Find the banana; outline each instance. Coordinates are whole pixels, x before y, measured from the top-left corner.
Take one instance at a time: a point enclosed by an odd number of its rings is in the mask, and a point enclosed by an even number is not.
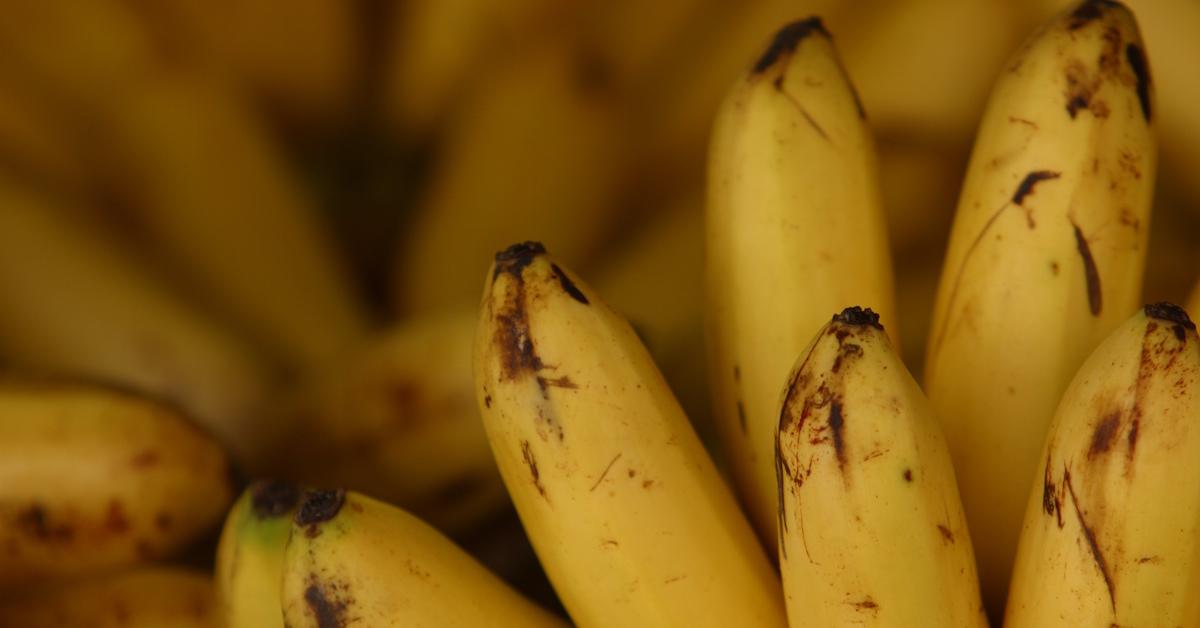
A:
[[[14,380],[0,380],[0,545],[6,558],[0,564],[0,589],[90,574],[173,554],[209,531],[218,523],[232,498],[228,460],[214,441],[191,425],[175,409],[126,393],[100,387],[62,382]]]
[[[1134,311],[1139,301],[1156,161],[1152,130],[1152,89],[1144,52],[1134,16],[1116,1],[1088,1],[1048,22],[1015,53],[993,89],[961,192],[939,285],[925,364],[925,390],[944,425],[976,549],[985,604],[996,614],[1002,608],[1026,498],[1025,483],[1034,480],[1045,429],[1071,376],[1093,348]]]
[[[209,67],[228,76],[284,113],[313,121],[337,121],[344,116],[364,55],[361,44],[359,5],[341,0],[291,0],[285,8],[270,0],[242,0],[228,5],[198,0],[122,0],[140,10],[159,38],[171,41],[173,53],[186,55],[188,62]]]
[[[588,260],[609,233],[619,215],[616,199],[628,160],[614,100],[602,73],[571,41],[558,37],[529,45],[482,77],[452,122],[429,183],[399,246],[395,269],[397,305],[406,312],[424,312],[474,303],[477,296],[477,269],[485,266],[492,252],[519,238],[534,237],[553,243],[572,264]]]
[[[284,553],[291,527],[291,521],[301,496],[301,489],[291,484],[275,481],[259,481],[246,489],[227,515],[217,549],[215,573],[215,587],[218,613],[228,628],[283,628],[281,593]]]
[[[54,628],[73,627],[104,628],[218,628],[222,625],[214,611],[212,579],[206,574],[188,568],[150,567],[39,591],[14,600],[0,602],[0,626],[27,628]]]
[[[0,356],[17,367],[56,372],[119,383],[177,402],[232,449],[239,461],[252,467],[276,431],[251,413],[271,382],[271,373],[241,341],[196,312],[146,269],[140,267],[87,220],[68,218],[86,211],[66,209],[67,204],[34,194],[0,178]]]
[[[791,23],[779,30],[753,67],[733,86],[715,122],[708,171],[707,244],[708,320],[711,355],[709,380],[713,391],[714,415],[743,501],[764,542],[774,545],[777,501],[772,452],[779,393],[795,357],[831,312],[857,302],[876,303],[889,329],[894,315],[892,273],[873,144],[853,88],[842,69],[831,40],[818,17]]]
[[[1008,628],[1063,626],[1200,626],[1200,599],[1194,594],[1200,576],[1200,339],[1185,310],[1169,303],[1149,304],[1119,327],[1087,358],[1063,395],[1042,450],[1037,477],[1028,498],[1005,619]]]
[[[787,379],[778,426],[775,457],[778,482],[780,567],[791,626],[817,626],[986,627],[970,540],[945,439],[925,397],[895,351],[872,309],[846,308],[818,331]]]
[[[324,490],[307,492],[295,517],[285,554],[282,587],[285,624],[294,627],[332,627],[358,623],[371,626],[505,626],[554,627],[565,626],[561,620],[528,601],[433,528],[404,511],[351,491]]]
[[[474,398],[471,360],[477,313],[473,309],[422,316],[399,324],[373,338],[362,350],[282,402],[280,424],[291,426],[275,473],[309,482],[344,486],[401,506],[444,531],[460,532],[506,506],[509,501],[491,453]]]
[[[334,251],[333,243],[259,118],[233,92],[199,74],[178,73],[151,77],[130,88],[127,101],[104,115],[106,123],[99,132],[110,140],[106,152],[119,186],[131,201],[126,211],[136,233],[189,285],[195,287],[217,310],[257,335],[266,346],[299,372],[313,372],[354,347],[366,336],[367,317]]]
[[[778,579],[746,520],[633,329],[539,244],[527,241],[498,253],[486,280],[475,350],[476,395],[497,463],[537,555],[571,617],[579,626],[785,625]]]

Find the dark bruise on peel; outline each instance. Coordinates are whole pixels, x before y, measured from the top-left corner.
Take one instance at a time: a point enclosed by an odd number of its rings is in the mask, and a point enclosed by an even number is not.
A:
[[[1111,606],[1115,612],[1115,593],[1113,581],[1108,568],[1107,562],[1101,550],[1095,533],[1085,520],[1072,484],[1070,472],[1066,469],[1063,481],[1070,497],[1081,529],[1094,561],[1103,577],[1109,595]]]
[[[325,588],[316,583],[310,583],[305,591],[305,600],[317,623],[318,628],[344,628],[347,624],[345,615],[350,601],[339,596],[335,597],[330,595]]]
[[[1072,225],[1078,251],[1082,261],[1084,270],[1089,309],[1093,316],[1099,316],[1102,309],[1102,298],[1100,276],[1095,261],[1086,238],[1077,224],[1072,221]]]
[[[296,486],[285,482],[275,481],[262,481],[255,484],[250,488],[251,498],[251,508],[254,515],[260,519],[276,518],[285,515],[295,507],[300,498],[300,491]]]
[[[834,447],[839,466],[844,469],[846,463],[845,446],[843,439],[844,420],[842,404],[840,400],[835,399],[831,403],[828,425],[830,429],[832,442]]]
[[[781,57],[794,51],[798,44],[812,34],[816,33],[828,38],[829,36],[819,17],[814,16],[805,19],[790,23],[778,31],[765,51],[752,68],[752,74],[760,74],[774,65]]]
[[[1120,412],[1114,412],[1107,415],[1100,420],[1094,429],[1092,438],[1087,455],[1089,459],[1097,455],[1106,453],[1111,450],[1119,424],[1120,416]]]
[[[590,302],[583,293],[557,264],[551,264],[552,271],[559,281],[564,291],[575,300],[586,305]]]
[[[309,491],[304,497],[294,519],[296,524],[302,526],[307,526],[307,532],[310,537],[315,536],[319,530],[319,524],[332,520],[340,512],[345,500],[345,491],[341,489],[334,490],[319,490]]]
[[[1151,105],[1151,79],[1148,66],[1142,49],[1137,44],[1128,44],[1125,49],[1126,58],[1136,78],[1136,90],[1145,120],[1149,122],[1152,116]]]
[[[1012,197],[1011,202],[1016,205],[1023,206],[1023,202],[1027,196],[1033,193],[1035,185],[1042,181],[1060,178],[1061,173],[1047,170],[1031,171],[1019,184]]]
[[[1119,3],[1109,0],[1088,0],[1080,5],[1071,13],[1068,25],[1068,30],[1076,30],[1095,20],[1099,19],[1103,13],[1103,9],[1119,6]]]
[[[495,341],[499,349],[502,377],[511,381],[526,372],[537,372],[543,365],[533,346],[526,309],[525,286],[523,271],[537,256],[546,253],[543,246],[535,242],[525,242],[510,247],[496,254],[493,281],[503,274],[511,275],[517,284],[507,292],[505,302],[499,312],[495,314],[496,324]]]

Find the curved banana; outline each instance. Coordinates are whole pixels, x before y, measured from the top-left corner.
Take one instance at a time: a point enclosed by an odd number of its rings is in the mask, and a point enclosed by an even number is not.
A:
[[[580,626],[784,625],[785,621],[778,579],[735,501],[633,329],[537,243],[527,242],[499,252],[487,276],[475,349],[476,394],[496,460],[532,544],[572,619]]]
[[[162,283],[84,219],[69,215],[82,212],[38,196],[6,180],[0,180],[0,355],[16,366],[110,381],[178,402],[232,449],[238,461],[252,468],[274,437],[274,430],[251,412],[270,384],[271,374],[254,353],[216,323],[201,316]]]
[[[775,463],[778,477],[780,564],[791,626],[807,626],[986,627],[970,540],[945,439],[924,395],[895,352],[874,311],[851,307],[834,316],[817,334],[796,363],[786,386],[778,426]]]
[[[0,548],[6,549],[0,565],[0,589],[90,574],[171,555],[214,528],[232,499],[228,461],[217,444],[169,407],[126,393],[85,384],[0,379]]]
[[[561,627],[565,623],[520,595],[433,528],[406,512],[354,492],[331,490],[307,492],[296,514],[285,555],[282,592],[286,626],[324,628],[358,623],[375,627],[428,626],[496,626]]]
[[[427,187],[400,244],[395,269],[397,305],[406,312],[423,312],[475,304],[478,296],[478,269],[485,267],[493,252],[517,239],[533,237],[553,244],[571,264],[587,260],[610,233],[619,215],[616,199],[628,162],[614,97],[602,74],[575,42],[559,37],[529,45],[488,72],[465,99],[450,126]]]
[[[275,473],[317,484],[343,486],[398,505],[445,531],[461,532],[510,503],[491,453],[474,398],[471,358],[478,313],[473,309],[446,312],[405,321],[375,337],[347,361],[301,389],[294,398],[284,400],[277,423],[291,426]]]
[[[750,71],[734,85],[718,116],[713,134],[708,175],[707,238],[708,321],[711,353],[710,372],[715,418],[743,501],[763,540],[772,546],[776,535],[776,487],[772,452],[780,392],[796,356],[832,311],[860,302],[876,304],[890,329],[894,314],[892,273],[873,142],[852,86],[843,71],[832,42],[818,17],[789,24],[779,30]]]
[[[219,628],[224,625],[216,614],[211,576],[205,573],[177,567],[156,566],[92,579],[31,593],[10,601],[0,601],[0,626],[27,628],[56,628],[85,626],[90,628]]]
[[[1054,18],[1016,52],[993,89],[960,197],[939,286],[926,356],[925,388],[946,432],[976,550],[985,603],[996,613],[1002,607],[1026,498],[1025,483],[1034,479],[1046,427],[1072,374],[1096,344],[1136,309],[1140,294],[1156,161],[1152,129],[1153,99],[1145,54],[1133,15],[1117,2],[1092,0]]]
[[[1112,333],[1086,360],[1062,397],[1043,448],[1037,478],[1029,493],[1005,619],[1007,628],[1066,626],[1200,626],[1200,598],[1194,594],[1200,579],[1200,337],[1184,309],[1169,303],[1148,305]]]
[[[284,551],[291,529],[291,521],[301,496],[301,488],[286,483],[274,481],[260,481],[247,488],[227,515],[217,550],[215,572],[215,585],[218,613],[227,628],[283,628],[283,619],[281,597]]]

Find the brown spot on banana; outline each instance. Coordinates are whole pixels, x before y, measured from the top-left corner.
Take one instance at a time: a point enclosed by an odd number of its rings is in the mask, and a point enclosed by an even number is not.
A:
[[[590,303],[588,299],[583,293],[557,264],[551,264],[552,271],[559,281],[561,286],[565,292],[575,300],[586,305]]]
[[[1102,308],[1102,295],[1100,277],[1095,261],[1086,238],[1077,224],[1072,220],[1072,225],[1077,248],[1083,264],[1089,309],[1093,316],[1099,316]]]
[[[307,492],[294,518],[296,524],[305,528],[305,533],[308,538],[315,538],[321,534],[320,525],[337,516],[345,502],[345,491],[340,489],[332,490],[315,490]]]
[[[522,457],[531,474],[532,482],[539,494],[549,502],[548,496],[540,479],[540,473],[535,456],[528,441],[521,441]]]
[[[353,599],[347,595],[346,585],[342,584],[320,582],[315,574],[310,574],[310,584],[305,589],[305,601],[317,624],[318,628],[343,628],[348,625],[347,611],[353,603]]]
[[[1110,451],[1114,441],[1119,426],[1120,416],[1120,411],[1107,414],[1099,421],[1094,429],[1090,445],[1086,456],[1090,459],[1098,455],[1106,453]]]

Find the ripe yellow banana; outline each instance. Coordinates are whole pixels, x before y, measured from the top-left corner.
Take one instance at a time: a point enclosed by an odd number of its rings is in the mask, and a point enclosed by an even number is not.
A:
[[[84,219],[70,219],[72,212],[51,199],[39,197],[7,180],[0,180],[0,355],[15,366],[62,373],[113,382],[171,400],[183,406],[251,468],[273,438],[273,430],[250,412],[268,387],[268,373],[257,357],[224,329],[195,312],[155,276],[137,264]]]
[[[8,601],[0,601],[0,626],[15,628],[53,628],[76,627],[99,628],[217,628],[224,626],[215,611],[212,581],[208,574],[184,568],[158,566],[111,575],[31,593]]]
[[[1028,498],[1005,619],[1008,628],[1069,626],[1200,626],[1200,598],[1195,595],[1200,576],[1200,337],[1184,309],[1168,303],[1148,305],[1120,327],[1089,356],[1063,395],[1042,451],[1037,477]]]
[[[109,158],[130,201],[128,221],[145,241],[224,314],[252,331],[290,366],[304,372],[313,372],[357,345],[366,333],[366,316],[341,267],[327,233],[258,117],[235,94],[217,83],[196,75],[178,74],[145,80],[129,90],[127,102],[109,112],[103,132],[111,140]]]
[[[332,484],[363,492],[403,507],[442,530],[458,533],[503,508],[509,501],[491,453],[474,398],[471,360],[477,313],[474,308],[408,320],[380,334],[349,359],[283,402],[281,425],[290,425],[289,436],[281,448],[278,470],[272,472],[314,483]]]
[[[494,626],[563,627],[564,622],[521,596],[439,532],[407,512],[353,492],[332,490],[307,492],[295,517],[284,558],[283,605],[286,626],[324,628],[358,624],[375,627],[428,626]]]
[[[958,205],[938,291],[926,355],[925,388],[945,428],[976,549],[984,600],[994,613],[1002,607],[1025,503],[1027,482],[1033,481],[1045,430],[1070,377],[1094,347],[1134,311],[1139,301],[1156,162],[1151,123],[1154,109],[1147,60],[1133,15],[1116,1],[1088,1],[1054,18],[1017,51],[996,83],[980,128]]]
[[[0,588],[86,575],[170,555],[213,529],[232,499],[228,461],[218,445],[170,407],[114,390],[74,383],[0,380],[0,552]]]
[[[215,573],[215,582],[218,613],[227,628],[283,628],[281,593],[284,553],[292,525],[291,521],[301,496],[301,489],[295,485],[274,481],[260,481],[247,488],[227,515],[217,550]]]
[[[796,356],[832,312],[855,303],[876,303],[889,329],[894,316],[892,273],[873,142],[852,86],[843,71],[832,41],[818,18],[809,18],[781,28],[751,69],[734,85],[715,122],[708,175],[707,246],[708,315],[711,353],[710,372],[715,418],[743,501],[763,540],[772,546],[776,535],[776,486],[772,452],[780,392]]]
[[[778,579],[746,520],[633,329],[591,290],[536,243],[526,242],[499,252],[487,276],[475,349],[476,394],[496,460],[532,544],[572,619],[580,626],[783,626],[785,620]]]
[[[427,189],[401,242],[396,269],[398,306],[407,311],[423,312],[476,303],[478,269],[484,267],[493,252],[517,239],[531,237],[552,243],[570,263],[580,263],[596,251],[619,216],[615,201],[627,162],[614,99],[603,76],[571,41],[560,38],[531,45],[485,74],[464,102],[449,131]]]
[[[778,425],[775,460],[778,477],[780,564],[791,626],[879,626],[945,628],[986,627],[970,540],[945,439],[924,395],[892,346],[872,309],[846,308],[818,331],[787,380]]]

